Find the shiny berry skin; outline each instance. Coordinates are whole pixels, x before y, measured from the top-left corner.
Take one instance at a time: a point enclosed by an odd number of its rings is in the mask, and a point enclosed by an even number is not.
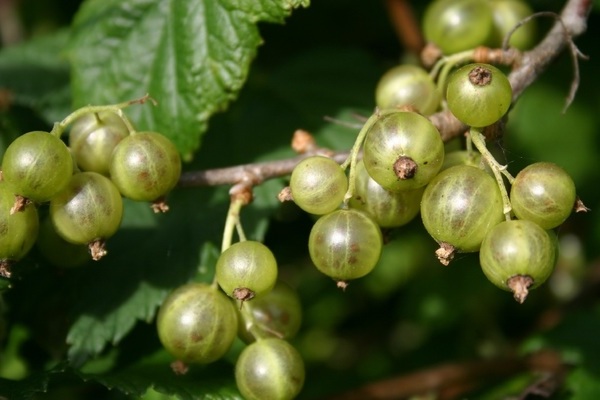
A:
[[[174,144],[165,136],[156,132],[136,132],[121,140],[112,153],[110,168],[110,178],[124,196],[133,200],[151,202],[161,199],[175,187],[180,177],[182,165],[180,155]]]
[[[246,400],[290,400],[295,398],[300,392],[304,384],[305,376],[305,370],[304,363],[298,351],[285,340],[277,338],[265,338],[257,341],[247,346],[240,355],[235,366],[235,378],[237,387]]]
[[[459,252],[478,252],[481,243],[489,230],[504,219],[502,198],[496,182],[488,173],[479,168],[468,165],[457,165],[440,172],[430,183],[426,188],[421,203],[421,218],[428,233],[440,244],[445,243],[451,245]]]
[[[110,168],[110,160],[114,149],[119,142],[129,135],[129,131],[122,118],[116,113],[112,111],[102,111],[104,112],[85,114],[74,122],[69,132],[69,145],[74,155],[77,165],[84,171],[88,171],[97,172],[108,177]]]
[[[396,191],[415,189],[425,186],[439,171],[443,163],[444,155],[444,144],[437,129],[427,118],[414,112],[387,109],[370,118],[377,118],[368,129],[363,146],[363,161],[368,174],[380,185],[387,190]]]
[[[503,43],[505,36],[521,21],[534,13],[532,9],[527,2],[520,0],[491,0],[490,5],[492,10],[494,30],[493,39],[489,47],[501,47]],[[528,50],[535,44],[537,29],[537,22],[534,17],[513,32],[509,40],[509,46],[522,50]]]
[[[261,296],[269,292],[274,286],[277,280],[278,271],[276,259],[270,249],[265,245],[257,241],[249,240],[235,243],[221,253],[217,261],[215,275],[217,282],[226,294],[235,299],[243,301],[250,300],[255,297]]]
[[[230,348],[237,334],[238,324],[235,306],[223,293],[216,288],[204,283],[190,283],[179,287],[170,293],[161,305],[157,317],[157,328],[159,339],[167,351],[178,360],[187,363],[193,363],[204,364],[213,362],[221,358]]]
[[[66,240],[75,244],[87,244],[100,240],[104,240],[114,235],[120,226],[123,213],[123,204],[121,195],[111,180],[100,174],[93,172],[81,172],[74,175],[66,188],[53,198],[50,204],[50,215],[57,233]]]
[[[426,70],[416,65],[402,64],[389,69],[380,79],[376,87],[375,96],[376,102],[376,106],[381,109],[390,108],[396,108],[404,106],[410,106],[423,115],[428,115],[433,113],[439,108],[441,101],[441,96],[434,81]]]
[[[36,202],[47,202],[68,185],[73,173],[73,159],[67,146],[58,138],[52,134],[42,131],[32,131],[16,138],[7,148],[2,161],[2,168],[3,178],[11,187],[14,193]]]
[[[466,125],[478,128],[489,126],[501,119],[509,109],[512,99],[512,89],[507,77],[501,70],[489,64],[473,63],[464,66],[455,71],[449,78],[447,87],[446,98],[448,107],[454,116]]]
[[[348,181],[344,171],[336,161],[330,158],[322,156],[312,156],[303,160],[293,169],[290,180],[290,188],[294,201],[300,208],[309,213],[319,215],[328,213],[338,208],[343,201],[348,187]]]
[[[368,214],[352,209],[340,209],[319,218],[313,226],[309,236],[309,253],[314,264],[319,271],[339,282],[356,279],[366,275],[375,267],[380,257],[383,244],[382,234],[380,228]]]
[[[559,226],[567,219],[572,212],[576,201],[576,190],[574,182],[567,172],[556,164],[545,162],[537,162],[526,167],[517,174],[511,187],[510,198],[514,214],[517,218],[533,221],[545,229],[551,229]]]
[[[418,214],[420,210],[420,203],[424,189],[424,187],[404,191],[392,192],[385,189],[369,176],[361,159],[356,166],[356,181],[354,195],[349,202],[350,207],[368,213],[381,228],[390,228],[402,226],[413,220]]]
[[[444,54],[448,55],[467,50],[483,45],[488,41],[493,32],[493,24],[492,11],[488,1],[476,0],[437,0],[429,3],[423,17],[423,29],[426,40],[438,46]]]
[[[535,223],[527,220],[504,221],[492,228],[486,236],[481,246],[480,254],[480,262],[482,270],[488,279],[495,285],[503,290],[512,291],[516,300],[522,303],[527,296],[529,290],[536,288],[545,282],[553,272],[557,255],[556,242],[548,232]]]
[[[39,222],[37,209],[33,203],[28,203],[21,211],[10,213],[15,203],[15,196],[7,183],[0,181],[0,262],[11,262],[20,260],[28,253],[34,244],[37,238],[39,230]]]

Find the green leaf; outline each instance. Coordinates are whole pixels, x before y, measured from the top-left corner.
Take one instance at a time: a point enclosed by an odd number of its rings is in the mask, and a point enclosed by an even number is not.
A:
[[[33,399],[36,393],[45,392],[47,389],[49,378],[47,374],[42,374],[22,380],[16,381],[0,378],[0,392],[2,395],[0,399],[7,399],[24,400]]]
[[[163,0],[86,0],[74,20],[71,47],[71,59],[73,70],[73,94],[76,107],[91,104],[110,104],[137,98],[147,92],[159,102],[157,107],[132,107],[131,115],[139,129],[159,131],[173,140],[187,160],[196,151],[211,115],[226,108],[237,96],[247,77],[249,67],[262,41],[256,24],[261,21],[281,23],[294,7],[308,6],[309,0],[191,0],[187,1]]]
[[[47,392],[49,384],[53,375],[64,373],[65,368],[65,364],[58,364],[47,371],[35,373],[24,379],[20,380],[12,380],[0,378],[0,399],[17,400],[26,400],[38,398],[37,394]]]
[[[168,293],[176,287],[193,279],[210,282],[213,278],[214,266],[209,264],[215,261],[215,246],[210,243],[220,243],[228,205],[227,189],[205,190],[186,189],[174,191],[168,198],[170,209],[167,213],[158,215],[153,213],[148,204],[127,201],[121,230],[107,241],[108,255],[101,260],[74,272],[68,285],[73,291],[73,323],[68,333],[69,357],[72,363],[77,366],[103,351],[108,343],[115,345],[121,341],[139,321],[152,322],[158,308]],[[267,197],[259,196],[251,208],[244,210],[242,217],[247,236],[259,240],[263,238],[268,217],[277,203],[275,195]]]
[[[8,90],[13,104],[31,108],[44,118],[51,129],[51,124],[64,118],[70,111],[71,105],[69,75],[69,65],[64,53],[64,50],[69,38],[69,31],[65,29],[49,35],[42,36],[12,47],[3,48],[0,52],[0,89]]]
[[[585,368],[576,368],[568,375],[566,382],[566,388],[573,394],[568,398],[571,400],[587,400],[600,398],[600,382],[597,374]]]
[[[111,389],[116,389],[124,393],[139,398],[152,389],[152,391],[142,398],[147,399],[158,398],[153,392],[158,392],[169,395],[182,400],[241,400],[242,398],[236,389],[231,366],[224,363],[215,363],[208,366],[191,366],[188,372],[183,375],[175,375],[170,366],[172,359],[166,352],[160,351],[118,371],[101,374],[94,374],[78,373],[84,380],[97,382]]]
[[[217,211],[213,214],[200,212],[193,204],[199,200],[203,202],[207,200],[192,190],[173,193],[169,198],[170,210],[167,214],[156,215],[151,212],[148,204],[126,201],[124,221],[119,232],[107,242],[108,256],[78,272],[73,285],[77,302],[74,306],[73,323],[68,334],[69,356],[74,365],[78,365],[102,351],[107,343],[117,344],[139,321],[151,322],[158,307],[168,292],[193,277],[198,267],[201,247],[204,242],[218,236],[216,231],[200,228],[216,224],[211,219],[222,214],[224,220],[225,211]],[[206,275],[206,281],[213,278]]]

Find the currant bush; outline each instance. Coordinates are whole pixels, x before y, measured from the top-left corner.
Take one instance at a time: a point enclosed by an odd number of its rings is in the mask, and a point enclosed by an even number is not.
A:
[[[253,72],[247,69],[263,36],[266,44],[280,28],[256,29],[263,20],[283,22],[292,9],[309,1],[268,1],[192,2],[162,8],[157,2],[120,0],[118,6],[85,0],[71,27],[48,40],[9,46],[11,29],[0,33],[0,148],[3,152],[0,187],[0,399],[59,388],[57,399],[106,398],[222,398],[269,399],[370,397],[407,398],[450,393],[457,398],[523,398],[537,394],[550,398],[593,393],[595,376],[585,361],[594,354],[595,314],[567,315],[582,304],[597,312],[594,269],[587,267],[580,245],[593,243],[600,232],[589,228],[580,239],[577,222],[565,220],[583,208],[572,178],[552,162],[533,163],[513,177],[509,171],[518,160],[495,160],[495,150],[524,162],[547,152],[586,178],[591,166],[564,153],[591,141],[574,121],[597,100],[575,108],[577,118],[565,115],[565,126],[579,135],[552,138],[553,121],[534,107],[526,110],[544,135],[535,154],[492,146],[513,126],[523,129],[522,115],[508,116],[514,100],[555,61],[561,47],[573,54],[573,89],[594,69],[584,60],[587,43],[576,42],[593,8],[589,0],[568,0],[540,46],[533,52],[497,49],[516,24],[533,12],[525,0],[435,0],[413,3],[420,16],[426,45],[410,42],[410,13],[393,13],[408,2],[388,2],[393,23],[404,40],[402,54],[392,54],[394,45],[355,52],[354,44],[381,44],[390,21],[369,21],[371,2],[364,2],[359,25],[348,23],[356,32],[337,31],[326,52],[289,45],[292,34],[278,37]],[[437,384],[410,376],[411,385],[388,385],[388,378],[412,366],[448,362],[468,375],[458,383],[435,367],[425,371]],[[57,122],[48,118],[69,105],[121,96],[134,90],[151,90],[157,101],[147,96],[117,104],[85,106]],[[534,19],[513,32],[508,44],[520,50],[534,46]],[[283,149],[286,129],[305,123],[307,145]],[[178,210],[160,218],[135,201],[150,202],[155,211],[167,211],[165,199],[173,190]],[[309,19],[291,24],[320,39],[331,32],[330,17],[327,33]],[[97,263],[108,239],[123,240],[120,254]],[[547,281],[548,292],[521,308],[502,291],[510,292],[519,303]],[[345,21],[353,4],[318,3]],[[25,133],[8,146],[6,140],[34,121],[53,129]],[[281,201],[292,200],[285,221],[275,212],[276,190]],[[426,248],[437,243],[439,260],[447,265],[457,253],[452,270],[441,268]],[[37,73],[24,82],[10,82],[19,66]],[[147,101],[151,109],[125,117],[124,108]],[[227,195],[230,202],[222,238],[219,211]],[[544,380],[529,383],[531,365],[544,368]],[[462,357],[484,358],[481,371],[468,374],[479,360],[453,362]],[[338,395],[331,392],[381,379],[385,380]],[[80,376],[87,382],[67,391],[59,390]],[[298,155],[281,161],[272,159],[293,150]],[[491,381],[500,366],[505,383]],[[337,44],[349,37],[353,43],[347,50]],[[241,214],[249,209],[249,224],[243,227]],[[28,33],[40,30],[25,20]],[[534,353],[551,345],[552,354]],[[553,331],[536,333],[550,322]],[[581,192],[594,192],[587,181]],[[526,101],[544,104],[535,95]],[[55,72],[63,82],[50,82]],[[546,151],[559,142],[559,152]],[[305,246],[297,252],[298,235]]]

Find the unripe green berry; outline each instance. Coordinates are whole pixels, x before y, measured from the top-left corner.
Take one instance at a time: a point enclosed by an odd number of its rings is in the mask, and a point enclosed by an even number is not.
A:
[[[302,389],[305,378],[304,362],[296,349],[283,339],[273,338],[259,340],[247,346],[240,355],[235,365],[235,377],[237,386],[246,400],[290,400],[295,398]]]

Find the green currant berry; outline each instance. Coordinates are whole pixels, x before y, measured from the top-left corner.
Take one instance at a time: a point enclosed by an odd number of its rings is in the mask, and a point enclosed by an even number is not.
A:
[[[234,243],[219,256],[216,266],[216,280],[225,293],[236,300],[245,301],[250,300],[256,296],[258,297],[266,294],[273,288],[277,280],[278,270],[276,259],[270,249],[259,241],[247,240],[240,242]]]
[[[556,164],[545,162],[539,162],[527,166],[517,174],[511,188],[510,198],[514,214],[517,218],[533,221],[545,229],[552,229],[562,224],[572,212],[576,201],[576,190],[574,182],[567,172]]]
[[[426,40],[433,43],[439,47],[443,53],[448,55],[480,46],[485,44],[493,31],[493,21],[491,8],[487,1],[475,0],[439,0],[430,2],[425,11],[423,18],[423,29]]]
[[[535,223],[527,220],[513,220],[502,222],[490,230],[482,243],[480,253],[480,264],[485,275],[492,283],[502,289],[513,292],[515,299],[521,303],[526,299],[529,290],[536,288],[546,281],[553,271],[556,259],[556,241],[551,238],[548,232]]]
[[[402,226],[413,220],[418,214],[420,210],[420,203],[424,189],[424,187],[415,189],[395,192],[391,192],[383,188],[369,176],[361,159],[356,165],[355,186],[354,195],[349,202],[350,207],[368,213],[380,227],[389,228]]]
[[[519,0],[494,0],[489,3],[492,10],[494,30],[494,36],[490,47],[500,47],[505,37],[520,21],[533,14],[533,11],[527,2]],[[526,50],[530,48],[535,44],[537,28],[536,20],[532,19],[513,32],[509,40],[509,46],[522,50]]]
[[[238,336],[247,343],[252,343],[255,339],[255,334],[259,337],[277,337],[283,339],[290,339],[294,337],[298,331],[301,325],[302,315],[302,309],[300,299],[296,291],[288,284],[279,279],[273,289],[263,296],[245,304],[239,311],[240,315],[240,320]]]
[[[247,346],[240,355],[235,365],[235,378],[238,389],[246,400],[290,400],[295,398],[300,392],[303,386],[305,378],[305,367],[301,356],[295,348],[283,339],[275,338],[267,338],[255,342]]]
[[[450,77],[448,83],[446,97],[448,107],[454,116],[464,124],[474,127],[485,127],[493,124],[502,118],[509,108],[512,100],[512,89],[507,77],[501,70],[489,64],[473,63],[464,66],[455,71]]]
[[[165,136],[155,132],[137,132],[120,141],[113,151],[110,166],[110,177],[124,197],[139,201],[153,202],[162,198],[176,186],[181,173],[181,160],[179,152],[173,143]]]
[[[397,191],[415,189],[425,186],[439,171],[443,163],[444,155],[444,144],[437,129],[426,117],[416,113],[388,109],[381,112],[373,123],[368,129],[363,146],[364,151],[363,160],[367,172],[379,185],[390,191]]]
[[[57,137],[47,132],[39,131],[32,131],[17,138],[7,148],[2,161],[2,168],[3,178],[10,186],[14,193],[36,202],[47,202],[67,186],[73,172],[73,159],[67,146]]]
[[[425,116],[434,113],[440,105],[441,101],[441,96],[434,81],[426,70],[416,65],[404,64],[389,69],[380,79],[376,87],[375,96],[377,107],[381,109],[390,108],[395,108],[403,106],[410,106]]]
[[[23,258],[30,250],[34,244],[38,235],[39,227],[39,223],[37,210],[32,203],[26,204],[19,212],[11,212],[15,203],[15,196],[12,191],[10,186],[0,180],[0,275],[6,276],[10,276],[10,264]]]
[[[290,182],[290,188],[294,201],[300,208],[309,213],[319,215],[328,213],[339,207],[343,200],[348,187],[348,181],[344,171],[337,162],[330,158],[322,156],[311,156],[301,161],[292,171]]]
[[[379,227],[373,219],[365,213],[352,209],[340,209],[319,218],[313,226],[309,236],[309,251],[311,259],[318,270],[337,281],[339,286],[344,287],[344,282],[362,277],[371,272],[376,265],[381,254],[383,243],[381,231]]]
[[[224,356],[231,346],[237,334],[238,322],[235,307],[231,301],[221,292],[216,288],[204,283],[189,283],[178,288],[169,294],[160,307],[157,318],[157,328],[159,339],[167,351],[177,359],[186,363],[193,363],[204,364],[213,362]]]
[[[77,164],[83,171],[90,171],[99,173],[108,177],[110,168],[110,161],[113,150],[120,141],[129,135],[129,131],[121,116],[112,111],[101,111],[103,112],[86,114],[76,120],[71,127],[69,134],[69,147],[71,148]]]
[[[51,264],[60,268],[71,268],[81,266],[91,259],[88,247],[86,245],[70,243],[57,233],[52,222],[51,218],[45,218],[41,223],[38,237],[35,245],[43,257]]]
[[[441,246],[436,254],[442,263],[446,265],[451,261],[455,252],[475,252],[479,250],[481,243],[491,228],[501,222],[504,218],[502,197],[496,181],[488,174],[481,169],[467,165],[457,165],[440,172],[425,189],[421,203],[421,216],[425,229]]]
[[[123,204],[121,195],[111,180],[95,172],[82,172],[74,175],[66,188],[53,198],[50,204],[50,216],[57,233],[66,240],[72,243],[94,245],[105,240],[114,235],[120,226],[123,213]],[[93,259],[99,258],[105,255],[101,252],[97,255],[92,254]]]

